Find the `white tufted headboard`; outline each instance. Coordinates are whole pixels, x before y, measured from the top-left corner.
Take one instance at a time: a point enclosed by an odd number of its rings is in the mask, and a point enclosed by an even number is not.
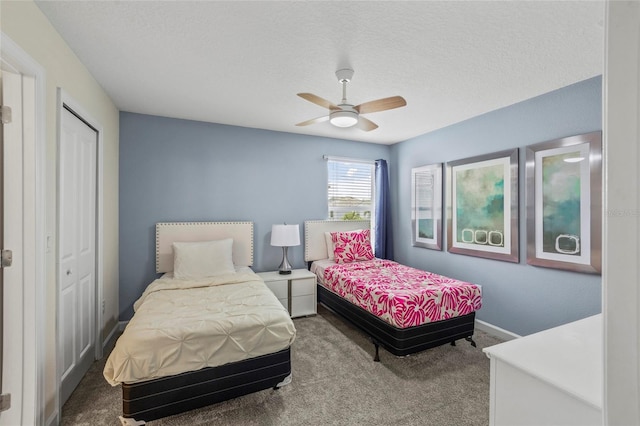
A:
[[[156,273],[169,272],[173,270],[173,242],[192,242],[218,240],[228,238],[233,238],[233,262],[235,266],[251,266],[253,262],[253,222],[167,222],[156,224]]]
[[[350,231],[360,229],[370,229],[372,223],[367,220],[356,220],[352,221],[336,220],[314,220],[312,221],[305,221],[304,225],[305,241],[305,261],[310,262],[327,258],[327,247],[325,237],[325,232],[346,231]]]

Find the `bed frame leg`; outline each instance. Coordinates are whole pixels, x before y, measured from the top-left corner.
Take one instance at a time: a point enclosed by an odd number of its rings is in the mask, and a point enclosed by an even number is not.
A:
[[[292,374],[287,375],[282,381],[276,384],[273,388],[273,390],[277,390],[282,387],[291,383],[292,381]]]
[[[118,417],[121,422],[122,426],[142,426],[146,424],[146,422],[142,421],[136,421],[135,419],[131,418],[125,418],[122,416]]]
[[[375,347],[375,355],[373,361],[376,362],[380,362],[379,353],[379,345],[376,343],[378,342],[373,341],[373,343]]]
[[[469,336],[464,339],[468,341],[469,341],[472,347],[477,347],[476,343],[473,339],[472,336]]]
[[[456,344],[455,340],[454,340],[450,342],[451,347],[452,346],[456,346]]]

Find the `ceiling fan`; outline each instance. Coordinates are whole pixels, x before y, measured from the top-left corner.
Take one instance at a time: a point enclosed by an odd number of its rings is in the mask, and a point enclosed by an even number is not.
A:
[[[297,95],[308,101],[325,108],[329,109],[329,114],[295,124],[298,126],[305,126],[326,121],[338,127],[348,127],[355,126],[364,131],[370,131],[378,128],[378,125],[360,115],[364,114],[388,110],[405,106],[407,101],[400,96],[396,96],[385,98],[363,103],[355,106],[351,104],[347,103],[346,88],[347,84],[353,76],[354,72],[352,69],[339,69],[335,74],[342,86],[343,93],[341,103],[337,105],[316,95],[309,93],[298,93]]]

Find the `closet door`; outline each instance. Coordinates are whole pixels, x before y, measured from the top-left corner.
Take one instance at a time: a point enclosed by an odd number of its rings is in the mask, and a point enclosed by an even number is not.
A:
[[[61,367],[60,405],[65,402],[94,361],[95,332],[96,246],[96,215],[97,131],[64,107],[61,117],[61,134],[59,152],[59,265],[58,269],[59,279],[59,356]]]

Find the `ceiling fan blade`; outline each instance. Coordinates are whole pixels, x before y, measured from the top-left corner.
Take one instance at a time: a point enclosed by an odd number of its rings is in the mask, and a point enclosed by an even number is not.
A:
[[[405,99],[400,96],[394,96],[363,103],[353,108],[361,114],[372,113],[374,112],[383,111],[405,106],[406,104]]]
[[[358,124],[357,122],[356,127],[364,131],[370,131],[374,130],[379,127],[378,126],[378,125],[371,121],[361,116],[358,119]]]
[[[336,105],[329,101],[316,95],[309,93],[298,93],[297,95],[308,101],[330,110],[339,110],[340,108]]]
[[[322,122],[327,121],[329,120],[329,116],[327,115],[319,117],[316,118],[301,122],[296,124],[296,126],[305,126],[313,124]]]

